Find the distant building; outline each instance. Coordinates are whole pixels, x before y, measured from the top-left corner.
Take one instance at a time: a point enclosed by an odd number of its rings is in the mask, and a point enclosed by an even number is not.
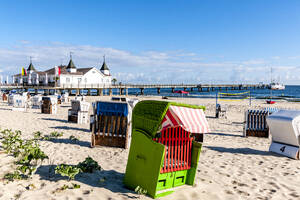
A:
[[[57,79],[56,85],[62,87],[67,87],[73,85],[89,85],[93,84],[95,85],[104,86],[111,85],[112,79],[109,69],[106,64],[104,59],[102,66],[99,71],[96,67],[86,68],[77,68],[73,62],[71,57],[68,65],[62,65],[49,69],[45,71],[37,71],[33,65],[31,60],[27,70],[27,74],[23,76],[21,74],[17,74],[13,76],[13,81],[15,84],[22,85],[22,84],[27,85],[46,85],[55,86],[55,79]],[[60,68],[60,74],[58,77],[56,69]]]

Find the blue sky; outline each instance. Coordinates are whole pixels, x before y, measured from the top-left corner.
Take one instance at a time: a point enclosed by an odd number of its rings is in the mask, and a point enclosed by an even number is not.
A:
[[[300,21],[300,1],[294,0],[199,0],[195,1],[173,0],[157,1],[159,0],[143,1],[139,0],[83,1],[76,0],[70,1],[15,1],[0,1],[0,73],[5,76],[20,72],[21,67],[27,67],[29,63],[29,57],[33,55],[33,63],[38,70],[44,70],[59,64],[68,62],[68,55],[70,51],[74,52],[73,58],[77,67],[100,67],[103,53],[107,58],[107,63],[112,73],[119,81],[134,83],[244,83],[270,82],[270,68],[273,67],[274,77],[288,84],[300,84]]]

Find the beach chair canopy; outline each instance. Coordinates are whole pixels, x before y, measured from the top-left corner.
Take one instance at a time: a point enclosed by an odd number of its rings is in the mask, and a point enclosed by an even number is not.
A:
[[[299,146],[300,140],[300,111],[290,110],[278,110],[280,111],[274,113],[271,115],[267,117],[267,122],[270,129],[270,132],[272,136],[272,140],[279,143],[289,144],[295,146]]]
[[[133,111],[133,118],[132,116],[133,124],[133,129],[139,130],[143,130],[145,133],[153,138],[158,132],[168,128],[181,126],[188,131],[192,133],[204,133],[208,131],[208,125],[204,115],[203,110],[206,108],[202,106],[189,105],[171,102],[159,101],[153,101],[149,100],[140,102],[136,105]]]
[[[161,125],[161,129],[157,132],[161,132],[169,128],[172,128],[181,127],[187,131],[191,133],[207,133],[209,132],[209,128],[208,123],[205,117],[204,113],[202,109],[197,109],[185,107],[175,106],[169,106],[169,108],[166,113],[163,119]]]
[[[115,116],[128,116],[128,107],[127,103],[121,102],[109,102],[99,101],[95,104],[97,105],[97,109],[96,111],[97,115]]]

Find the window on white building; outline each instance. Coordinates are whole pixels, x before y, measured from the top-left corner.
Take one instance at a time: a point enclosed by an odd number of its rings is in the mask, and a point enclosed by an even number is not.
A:
[[[87,82],[87,78],[86,77],[84,81]]]
[[[66,82],[69,83],[70,83],[70,78],[66,78]]]
[[[80,78],[78,78],[78,82],[81,82],[82,79]]]

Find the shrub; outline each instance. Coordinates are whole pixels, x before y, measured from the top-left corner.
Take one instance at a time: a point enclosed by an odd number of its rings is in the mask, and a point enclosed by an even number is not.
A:
[[[79,141],[79,139],[72,135],[69,137],[70,140],[75,142]]]
[[[79,163],[77,166],[79,168],[83,171],[81,172],[89,173],[93,173],[93,171],[97,170],[101,170],[101,168],[96,161],[91,158],[92,157],[87,157],[84,161]]]
[[[77,174],[81,172],[81,169],[76,166],[61,164],[62,165],[58,165],[55,169],[55,173],[60,174],[62,176],[67,176],[69,179],[70,180],[72,179],[73,180]]]
[[[57,138],[63,136],[63,132],[60,132],[60,133],[56,131],[50,133],[50,137],[55,138]]]

